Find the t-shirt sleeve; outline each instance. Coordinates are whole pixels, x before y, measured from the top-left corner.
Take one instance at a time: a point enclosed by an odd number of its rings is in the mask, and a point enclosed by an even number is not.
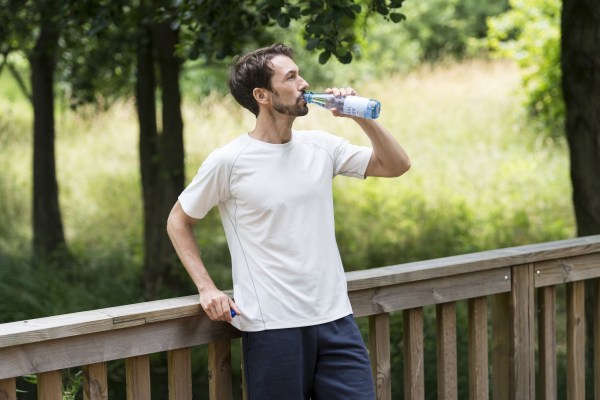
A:
[[[209,211],[215,206],[224,201],[229,197],[229,183],[227,162],[220,155],[217,150],[207,157],[199,169],[196,175],[191,182],[180,195],[178,199],[185,213],[194,218],[199,219],[204,218]]]
[[[334,164],[334,175],[341,175],[359,178],[364,178],[372,153],[372,148],[368,147],[351,144],[348,140],[338,137],[336,145],[333,152]]]

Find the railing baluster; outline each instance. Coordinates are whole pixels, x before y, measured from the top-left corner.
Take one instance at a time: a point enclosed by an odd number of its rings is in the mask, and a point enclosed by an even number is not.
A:
[[[468,300],[468,319],[469,341],[468,351],[469,369],[469,393],[470,399],[475,399],[480,400],[489,398],[488,389],[488,354],[487,331],[487,300],[485,296]]]
[[[584,311],[585,281],[578,281],[576,282],[567,283],[567,396],[569,400],[583,400],[585,397],[585,316]]]
[[[62,400],[62,373],[59,369],[55,371],[52,371],[41,373],[37,375],[38,385],[38,400]]]
[[[209,393],[210,400],[232,400],[232,395],[231,359],[231,343],[229,340],[212,342],[208,344]]]
[[[596,400],[600,400],[600,279],[594,279],[594,288],[595,292],[593,310],[594,322],[593,320],[594,338],[594,397]]]
[[[190,348],[184,348],[182,349],[173,350],[168,352],[168,376],[169,400],[192,400],[192,382],[191,359],[191,352]]]
[[[83,367],[84,377],[84,400],[108,400],[108,395],[107,372],[107,367],[105,362],[88,365]]]
[[[369,347],[377,400],[391,400],[391,380],[390,325],[390,317],[388,313],[374,315],[369,317]]]
[[[126,374],[127,400],[151,400],[150,370],[149,355],[143,355],[141,356],[131,357],[126,359]]]
[[[540,399],[551,400],[556,400],[557,396],[557,370],[556,347],[556,286],[543,287],[538,289],[539,313],[538,319],[539,351],[539,381]]]
[[[437,304],[436,308],[437,354],[437,373],[438,395],[439,400],[457,400],[457,374],[456,319],[456,302]]]
[[[16,378],[10,378],[8,379],[0,379],[0,400],[16,400]]]
[[[424,392],[424,365],[423,342],[423,308],[419,307],[403,311],[404,337],[404,356],[405,360],[404,383],[405,399],[418,400],[423,400],[425,395]]]
[[[524,264],[512,267],[512,282],[511,303],[512,313],[513,363],[512,380],[513,384],[511,388],[513,398],[522,399],[535,399],[535,345],[534,341],[535,335],[535,314],[534,297],[535,291],[534,264]]]
[[[492,372],[491,376],[492,396],[492,400],[508,400],[513,398],[511,395],[511,378],[512,336],[512,320],[510,302],[510,293],[502,293],[491,297],[492,315],[492,345],[491,352]]]

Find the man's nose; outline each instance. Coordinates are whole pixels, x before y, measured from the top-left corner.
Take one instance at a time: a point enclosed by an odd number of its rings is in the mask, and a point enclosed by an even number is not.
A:
[[[309,88],[309,85],[307,81],[302,78],[299,79],[301,79],[300,86],[300,90],[303,91]]]

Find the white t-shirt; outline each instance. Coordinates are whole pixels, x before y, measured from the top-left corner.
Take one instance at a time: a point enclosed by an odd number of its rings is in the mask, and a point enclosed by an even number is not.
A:
[[[345,276],[335,237],[332,180],[338,174],[363,178],[372,153],[371,148],[352,145],[347,140],[319,131],[294,131],[291,140],[284,144],[273,144],[256,140],[246,134],[211,153],[206,159],[191,183],[178,198],[184,210],[190,217],[202,219],[213,206],[218,205],[231,255],[234,297],[242,315],[234,317],[234,325],[245,332],[315,325],[332,321],[352,313],[347,291]]]

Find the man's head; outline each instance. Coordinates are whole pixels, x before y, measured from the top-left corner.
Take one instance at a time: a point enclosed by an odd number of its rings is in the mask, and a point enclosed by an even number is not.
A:
[[[281,44],[276,44],[256,50],[235,59],[229,75],[229,85],[230,91],[239,104],[257,116],[259,112],[259,105],[257,98],[261,99],[267,92],[272,95],[273,104],[276,111],[292,115],[305,115],[308,111],[305,103],[300,104],[300,110],[296,109],[299,103],[297,93],[293,93],[295,100],[293,104],[289,98],[290,92],[301,92],[309,86],[299,75],[298,67],[293,61],[293,50],[288,46]],[[274,76],[277,80],[274,84],[273,80]],[[278,93],[278,87],[282,93]]]

